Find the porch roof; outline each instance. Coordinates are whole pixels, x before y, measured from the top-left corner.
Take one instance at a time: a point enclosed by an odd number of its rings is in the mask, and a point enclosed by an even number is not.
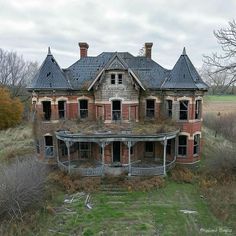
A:
[[[115,134],[108,131],[109,132],[98,132],[94,134],[72,133],[68,131],[59,131],[55,132],[57,139],[70,142],[93,142],[100,143],[104,142],[123,141],[129,141],[133,142],[144,141],[162,141],[162,140],[175,138],[178,134],[179,133],[179,129],[177,129],[177,130],[169,132],[153,134],[143,134],[123,133]]]

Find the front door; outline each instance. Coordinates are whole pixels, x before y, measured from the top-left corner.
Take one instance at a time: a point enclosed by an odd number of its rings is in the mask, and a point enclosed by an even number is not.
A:
[[[113,162],[120,162],[120,142],[116,142],[118,141],[114,142],[113,143]]]

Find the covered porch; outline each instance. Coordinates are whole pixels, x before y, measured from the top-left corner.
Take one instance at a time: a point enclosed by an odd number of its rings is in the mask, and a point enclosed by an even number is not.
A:
[[[60,169],[69,173],[70,174],[79,174],[83,176],[101,176],[105,174],[111,174],[118,175],[124,173],[130,176],[155,175],[166,175],[166,172],[175,164],[177,149],[177,137],[179,130],[168,132],[169,133],[137,135],[130,133],[113,134],[109,132],[92,134],[88,135],[78,133],[76,134],[65,131],[59,131],[55,133],[58,140],[58,146],[57,144],[58,154],[57,161]]]

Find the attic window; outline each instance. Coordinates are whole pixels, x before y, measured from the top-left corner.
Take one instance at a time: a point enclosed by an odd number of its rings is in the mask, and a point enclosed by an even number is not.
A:
[[[111,74],[111,84],[113,84],[114,86],[115,82],[115,74]]]
[[[122,84],[123,82],[122,78],[123,80],[122,75],[122,74],[118,74],[118,84]]]
[[[48,77],[51,73],[50,71],[49,74],[48,72],[46,76]]]

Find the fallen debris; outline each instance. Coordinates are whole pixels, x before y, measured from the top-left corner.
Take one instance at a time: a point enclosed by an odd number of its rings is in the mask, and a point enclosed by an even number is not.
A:
[[[92,195],[88,194],[85,201],[85,205],[88,209],[92,209],[92,207],[90,203],[91,196]]]
[[[183,212],[185,214],[197,214],[198,212],[197,211],[189,210],[180,210],[180,212]]]

